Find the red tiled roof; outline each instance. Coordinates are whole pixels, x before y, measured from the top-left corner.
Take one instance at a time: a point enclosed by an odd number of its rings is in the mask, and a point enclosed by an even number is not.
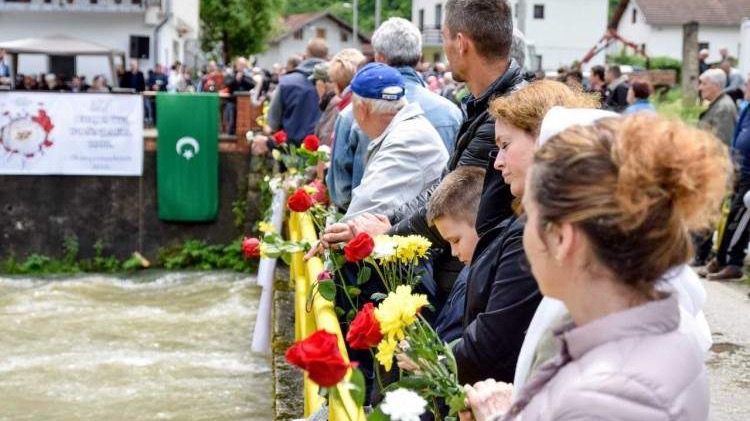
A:
[[[744,17],[750,17],[750,0],[634,0],[645,17],[646,22],[652,25],[681,25],[696,20],[700,25],[721,26],[739,26]],[[622,17],[626,7],[630,0],[622,0],[609,26],[616,27]]]

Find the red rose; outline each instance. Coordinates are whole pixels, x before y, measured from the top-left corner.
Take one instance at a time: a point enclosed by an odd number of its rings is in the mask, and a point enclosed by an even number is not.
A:
[[[320,140],[316,135],[312,134],[307,136],[306,136],[303,141],[303,147],[309,151],[317,151],[320,145]]]
[[[357,314],[351,323],[346,339],[352,349],[357,349],[366,350],[377,346],[383,338],[379,323],[374,315],[374,305],[368,302]]]
[[[343,248],[346,260],[349,262],[358,262],[368,257],[372,252],[374,248],[374,241],[371,236],[363,232],[356,236]]]
[[[337,336],[322,330],[318,330],[306,339],[296,343],[289,348],[285,355],[288,362],[308,372],[309,379],[322,387],[332,387],[339,383],[345,376],[351,365],[345,362],[339,349]]]
[[[314,201],[325,206],[329,203],[329,198],[327,193],[327,189],[324,183],[320,179],[316,179],[308,184],[313,187],[318,191],[311,195]]]
[[[287,142],[288,138],[288,137],[287,133],[283,130],[277,131],[279,132],[274,133],[272,137],[274,141],[277,145],[281,145]]]
[[[314,205],[314,201],[312,197],[302,188],[300,188],[291,195],[287,201],[287,205],[290,210],[297,212],[305,212]]]
[[[242,251],[245,258],[254,258],[260,256],[260,240],[256,238],[245,237],[242,242]]]

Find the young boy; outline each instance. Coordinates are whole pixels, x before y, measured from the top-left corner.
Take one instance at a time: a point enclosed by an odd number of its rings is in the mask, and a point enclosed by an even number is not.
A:
[[[444,342],[451,342],[461,338],[467,275],[469,266],[479,239],[475,227],[475,223],[485,175],[485,170],[478,167],[463,166],[450,173],[443,179],[431,197],[428,209],[427,220],[436,227],[442,237],[450,244],[452,255],[456,257],[466,265],[459,275],[445,304],[438,315],[434,323],[434,328]]]

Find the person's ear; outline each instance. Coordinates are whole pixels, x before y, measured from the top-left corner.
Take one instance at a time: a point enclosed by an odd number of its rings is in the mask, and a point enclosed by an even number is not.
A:
[[[574,228],[572,224],[566,223],[559,225],[553,225],[548,232],[547,238],[551,254],[557,264],[561,265],[568,261],[574,253],[576,246],[580,240],[580,232]]]
[[[463,55],[467,54],[469,50],[471,45],[471,41],[467,36],[460,32],[458,32],[456,37],[457,41],[458,50],[459,54]]]

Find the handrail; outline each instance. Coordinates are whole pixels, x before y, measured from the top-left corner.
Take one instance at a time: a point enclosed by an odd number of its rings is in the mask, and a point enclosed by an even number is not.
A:
[[[290,273],[295,285],[295,330],[296,340],[304,339],[317,330],[322,329],[337,336],[340,350],[344,358],[348,363],[348,356],[344,340],[333,304],[318,294],[312,299],[311,311],[307,310],[307,302],[308,294],[323,269],[323,265],[320,259],[316,257],[304,262],[302,252],[292,255]],[[337,389],[341,400],[333,399],[329,400],[329,414],[328,419],[334,421],[365,421],[364,409],[356,405],[348,388],[338,384]],[[292,241],[299,241],[303,239],[313,242],[318,238],[310,215],[303,213],[290,212],[288,224],[289,236]],[[308,379],[305,374],[304,383],[304,414],[306,418],[319,409],[323,403],[323,399],[318,396],[319,387]],[[351,370],[347,375],[347,380],[351,374]]]

